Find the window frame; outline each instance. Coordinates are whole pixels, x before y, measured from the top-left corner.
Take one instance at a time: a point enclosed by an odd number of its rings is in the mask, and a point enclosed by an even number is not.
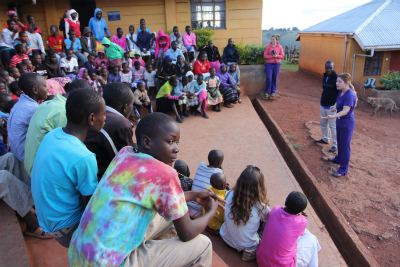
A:
[[[227,19],[226,17],[227,13],[226,4],[227,0],[190,0],[190,7],[191,23],[191,27],[194,29],[203,29],[222,30],[226,30],[227,28]],[[213,19],[211,20],[207,20],[203,19],[206,12],[212,12],[212,15]],[[203,6],[205,5],[209,5],[212,4],[212,11],[207,11],[203,10]],[[211,21],[212,25],[211,27],[203,27],[202,24],[207,21]],[[223,14],[223,19],[220,19],[216,20],[215,16],[217,12]],[[194,15],[198,15],[196,14],[200,14],[200,20],[195,20],[193,19]],[[220,5],[223,4],[223,9],[217,11],[215,7]],[[222,27],[215,27],[216,22],[221,22]],[[200,11],[198,11],[194,10],[196,6],[200,6]],[[201,26],[194,27],[194,22]]]
[[[383,60],[384,56],[384,52],[382,51],[376,51],[373,56],[374,57],[365,57],[363,75],[366,76],[379,76],[382,74]]]

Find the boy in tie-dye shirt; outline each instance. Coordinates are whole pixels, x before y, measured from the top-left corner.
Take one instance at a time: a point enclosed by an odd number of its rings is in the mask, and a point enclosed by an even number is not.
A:
[[[161,113],[153,113],[144,117],[137,126],[136,133],[138,144],[138,152],[134,151],[132,147],[126,147],[121,150],[111,163],[100,182],[83,215],[78,228],[75,232],[69,250],[70,266],[177,266],[190,265],[199,261],[205,266],[211,266],[211,243],[207,237],[200,235],[216,211],[217,203],[211,193],[183,192],[176,172],[171,166],[176,158],[179,151],[177,144],[180,136],[179,129],[169,116]],[[205,215],[196,222],[189,219],[187,204],[187,200],[196,200],[201,203],[207,211]],[[172,220],[180,239],[151,240],[157,234],[171,226]],[[185,247],[190,253],[181,253]]]

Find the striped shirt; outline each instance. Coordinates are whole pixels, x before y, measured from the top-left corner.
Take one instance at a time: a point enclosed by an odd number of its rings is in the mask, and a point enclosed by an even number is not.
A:
[[[192,191],[207,191],[210,186],[210,177],[215,173],[221,173],[224,171],[220,168],[208,167],[207,163],[201,162],[198,167],[196,173],[194,177],[192,188]],[[195,202],[192,202],[194,201],[188,203],[190,217],[197,217],[201,215],[202,213],[203,207]]]

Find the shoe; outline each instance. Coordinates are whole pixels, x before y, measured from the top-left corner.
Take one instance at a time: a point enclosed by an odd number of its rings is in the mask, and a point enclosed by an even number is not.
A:
[[[261,98],[264,100],[267,100],[269,98],[269,94],[267,93],[263,94],[261,94]]]
[[[335,146],[333,146],[327,151],[330,153],[336,153],[337,149]]]
[[[247,249],[243,250],[241,259],[244,261],[249,262],[247,261],[252,261],[256,259],[256,252],[255,248],[254,250],[245,250]]]
[[[203,118],[207,119],[210,117],[206,114],[208,113],[203,112],[202,115]]]
[[[271,97],[275,97],[276,95],[276,93],[272,93],[271,96]]]
[[[232,108],[234,106],[230,103],[226,103],[226,105],[224,102],[224,106],[228,108]]]
[[[317,143],[324,144],[328,144],[328,141],[327,141],[323,139],[320,139],[315,141]]]
[[[182,123],[183,121],[183,120],[180,116],[176,116],[176,120],[178,123]]]
[[[242,99],[240,97],[238,100],[238,103],[242,103]]]
[[[217,112],[218,110],[216,106],[213,106],[212,109],[212,111]]]
[[[217,112],[221,112],[221,109],[219,105],[217,108]]]
[[[184,117],[189,117],[189,113],[186,111],[184,111],[183,114]]]
[[[337,177],[342,177],[347,175],[345,174],[343,174],[336,171],[336,172],[331,173],[332,176]]]

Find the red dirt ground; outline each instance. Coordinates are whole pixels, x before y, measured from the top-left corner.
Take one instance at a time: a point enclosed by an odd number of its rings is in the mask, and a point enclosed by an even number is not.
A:
[[[360,100],[356,112],[356,128],[352,143],[352,150],[349,177],[335,178],[328,174],[335,166],[321,160],[321,147],[315,144],[309,133],[314,136],[320,134],[319,125],[314,123],[310,130],[305,127],[306,122],[319,120],[319,100],[322,88],[320,79],[303,73],[283,71],[280,75],[278,85],[279,95],[277,99],[272,101],[263,101],[264,106],[281,128],[293,146],[298,152],[310,170],[320,183],[322,187],[342,212],[363,243],[371,250],[372,254],[382,266],[397,266],[400,261],[400,196],[399,192],[400,184],[400,116],[399,112],[391,117],[382,111],[376,116],[371,116],[371,107],[366,103]]]

